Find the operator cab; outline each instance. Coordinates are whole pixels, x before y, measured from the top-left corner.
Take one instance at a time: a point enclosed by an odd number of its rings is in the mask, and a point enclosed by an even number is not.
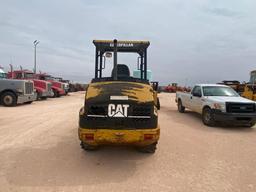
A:
[[[118,41],[116,40],[112,41],[102,40],[94,40],[93,42],[96,48],[95,67],[95,76],[92,80],[92,83],[96,82],[111,81],[122,81],[137,82],[142,83],[149,84],[148,72],[147,67],[147,49],[150,44],[148,41]],[[119,53],[138,53],[137,62],[137,66],[136,70],[139,71],[139,75],[133,75],[132,77],[129,67],[125,64],[117,64],[117,58]],[[112,52],[114,56],[113,59],[113,68],[110,76],[106,77],[103,77],[103,71],[106,66],[106,58],[112,57]]]

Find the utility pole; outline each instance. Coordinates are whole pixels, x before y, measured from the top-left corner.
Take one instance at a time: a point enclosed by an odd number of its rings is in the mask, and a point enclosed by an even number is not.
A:
[[[36,75],[36,48],[40,41],[36,40],[33,42],[34,46],[34,72]]]

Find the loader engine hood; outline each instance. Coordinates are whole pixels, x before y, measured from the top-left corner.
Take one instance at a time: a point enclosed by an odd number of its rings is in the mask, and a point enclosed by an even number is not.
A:
[[[147,84],[131,82],[127,82],[111,81],[112,82],[107,82],[91,83],[87,89],[86,102],[97,102],[95,103],[102,102],[107,102],[111,100],[128,100],[132,102],[132,101],[138,103],[147,103],[152,102],[154,101],[153,94],[153,90],[151,86]]]
[[[100,128],[125,129],[138,129],[153,128],[157,127],[157,113],[154,106],[153,90],[151,86],[147,84],[132,82],[110,81],[112,82],[103,82],[91,83],[88,87],[85,101],[84,112],[80,116],[80,127],[87,128]]]

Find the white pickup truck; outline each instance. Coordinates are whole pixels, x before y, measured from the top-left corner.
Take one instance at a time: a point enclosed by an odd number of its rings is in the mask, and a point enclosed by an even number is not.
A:
[[[213,84],[198,84],[192,89],[191,93],[177,92],[176,95],[176,100],[178,107],[178,112],[184,113],[186,108],[196,112],[202,114],[202,120],[205,125],[210,126],[214,126],[218,122],[223,122],[252,127],[256,124],[256,104],[254,101],[246,99],[242,97],[231,88],[227,86],[223,85]]]

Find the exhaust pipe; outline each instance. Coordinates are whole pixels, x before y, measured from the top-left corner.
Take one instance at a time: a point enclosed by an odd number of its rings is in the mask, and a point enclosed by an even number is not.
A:
[[[10,68],[11,75],[11,79],[13,79],[13,65],[11,64],[9,64]]]

